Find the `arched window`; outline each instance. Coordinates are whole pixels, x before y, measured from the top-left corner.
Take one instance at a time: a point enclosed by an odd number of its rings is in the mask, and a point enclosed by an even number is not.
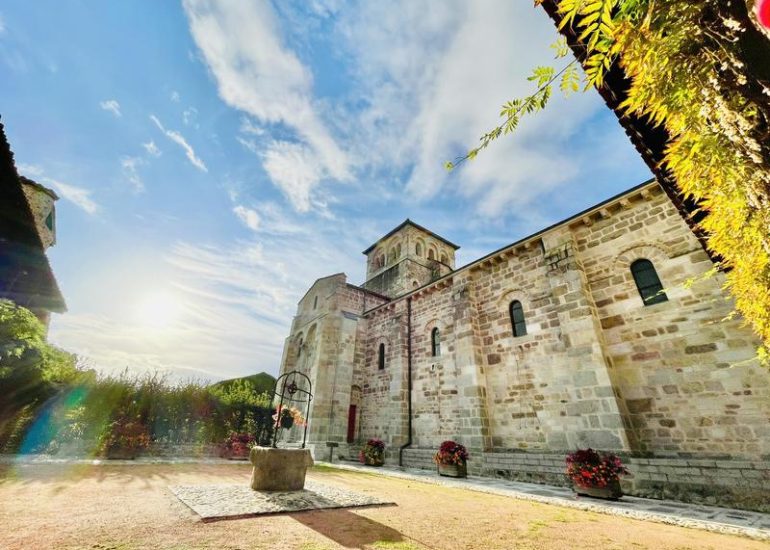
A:
[[[417,243],[415,247],[415,254],[418,256],[422,256],[422,247],[420,243]]]
[[[428,259],[431,260],[435,260],[435,254],[433,250],[431,248],[428,252]]]
[[[660,280],[651,261],[644,259],[639,259],[631,264],[631,271],[636,284],[637,288],[645,306],[664,302],[668,300]]]
[[[380,370],[384,370],[385,366],[385,346],[384,342],[379,344],[378,353],[378,369]]]
[[[315,296],[314,301],[314,302],[313,308],[315,309],[317,308],[318,300],[318,296]]]
[[[401,253],[402,249],[401,248],[401,244],[399,243],[396,247],[396,259],[398,259],[401,257]]]
[[[447,256],[443,254],[442,253],[440,260],[443,264],[448,265],[449,262]]]
[[[525,319],[521,302],[517,300],[515,300],[510,303],[509,310],[513,335],[515,337],[523,336],[527,334]]]
[[[433,357],[440,356],[441,352],[440,347],[440,332],[438,328],[433,328],[431,332],[431,353]]]
[[[298,345],[297,358],[298,359],[300,358],[302,350],[303,342],[303,341],[302,337],[300,337]]]

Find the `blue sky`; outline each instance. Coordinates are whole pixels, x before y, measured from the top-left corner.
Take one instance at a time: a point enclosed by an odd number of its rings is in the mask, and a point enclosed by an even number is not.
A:
[[[0,5],[0,110],[21,173],[54,188],[61,198],[57,205],[58,243],[48,252],[70,311],[53,317],[50,340],[81,355],[87,364],[112,373],[121,369],[164,370],[183,378],[219,379],[262,371],[276,373],[297,301],[316,278],[343,270],[356,285],[364,281],[364,249],[407,216],[462,246],[457,263],[464,264],[651,177],[614,118],[594,92],[560,99],[472,162],[449,174],[441,166],[475,144],[480,134],[497,124],[500,104],[532,90],[526,77],[534,65],[550,63],[555,30],[545,14],[528,3],[492,0],[470,2],[404,0],[391,2],[196,0],[160,2],[39,1],[9,0]]]

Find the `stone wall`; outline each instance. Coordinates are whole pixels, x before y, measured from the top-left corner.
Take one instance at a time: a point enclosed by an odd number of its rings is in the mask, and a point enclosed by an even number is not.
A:
[[[649,498],[670,499],[696,503],[770,512],[770,461],[742,461],[729,459],[667,458],[644,458],[621,455],[632,475],[622,478],[622,487],[625,494]],[[523,452],[488,452],[472,456],[468,464],[469,473],[489,477],[569,487],[571,482],[565,473],[564,454]],[[436,449],[412,448],[404,451],[404,466],[432,470],[436,468],[432,458]]]
[[[23,179],[23,183],[22,188],[31,210],[35,221],[35,225],[44,247],[47,248],[55,244],[56,240],[55,227],[55,214],[54,207],[55,197],[50,190],[46,190],[38,184],[29,183]],[[51,230],[47,227],[46,220],[50,214],[52,216],[53,226]]]
[[[753,360],[759,342],[738,318],[726,320],[734,306],[723,290],[723,274],[702,277],[713,266],[697,240],[663,192],[653,187],[647,196],[641,196],[607,209],[601,216],[574,227],[578,256],[582,259],[607,344],[608,361],[618,395],[625,402],[629,427],[640,451],[666,455],[699,452],[720,453],[738,457],[753,457],[770,454],[770,375]],[[631,274],[630,263],[641,258],[652,260],[669,300],[653,305],[643,304]]]
[[[412,371],[412,447],[405,452],[406,464],[432,468],[432,456],[442,440],[453,439],[467,446],[477,458],[469,464],[472,473],[551,483],[564,483],[563,457],[580,446],[617,451],[627,458],[638,475],[624,484],[633,494],[677,497],[756,508],[768,489],[766,460],[770,457],[770,373],[752,361],[758,341],[739,319],[724,320],[732,309],[719,274],[703,278],[713,265],[675,208],[654,184],[649,184],[391,300],[347,284],[342,274],[319,280],[300,303],[281,367],[285,371],[298,364],[312,375],[317,391],[311,440],[318,445],[346,439],[349,405],[357,409],[354,450],[367,438],[381,437],[388,446],[388,460],[397,460],[399,446],[409,441],[408,391],[409,345]],[[629,266],[640,257],[653,262],[669,300],[653,305],[643,304]],[[509,306],[514,299],[523,305],[527,334],[513,334]],[[300,337],[308,339],[304,367],[293,347]],[[440,332],[440,354],[432,354],[431,332]],[[385,344],[385,369],[378,368],[379,344]],[[403,239],[402,254],[411,254],[414,241]]]

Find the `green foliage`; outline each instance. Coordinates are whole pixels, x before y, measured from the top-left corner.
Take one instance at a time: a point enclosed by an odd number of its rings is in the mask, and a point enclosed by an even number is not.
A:
[[[127,371],[117,376],[105,376],[89,379],[68,387],[59,393],[57,397],[34,411],[36,419],[32,431],[28,420],[23,424],[27,431],[22,445],[17,437],[13,446],[9,441],[7,450],[20,449],[25,452],[73,452],[79,454],[100,454],[110,447],[126,441],[138,442],[137,447],[164,445],[193,445],[222,444],[232,432],[254,434],[260,444],[267,444],[272,436],[272,406],[267,395],[254,393],[248,382],[242,381],[225,389],[211,387],[193,380],[170,385],[165,377],[157,374],[131,375]],[[16,416],[21,418],[23,412],[29,418],[29,410],[20,410]]]
[[[555,0],[561,18],[560,29],[571,28],[586,51],[583,62],[585,89],[603,86],[605,73],[618,62],[632,83],[622,108],[665,128],[670,138],[663,165],[684,195],[694,198],[709,213],[701,223],[710,250],[723,259],[728,288],[735,299],[736,307],[765,343],[758,356],[767,361],[770,344],[770,67],[770,40],[757,29],[744,2],[693,2],[681,0]],[[577,70],[567,66],[558,73],[539,66],[531,78],[541,87],[529,96],[507,102],[500,113],[505,123],[481,137],[481,145],[446,166],[449,170],[475,156],[491,142],[516,128],[522,114],[536,112],[546,106],[554,77],[561,76],[560,89],[565,95],[577,90]],[[564,53],[563,41],[553,46],[558,58]]]
[[[253,375],[225,380],[212,384],[212,388],[225,388],[231,385],[244,381],[251,385],[255,393],[259,394],[272,392],[275,384],[276,378],[267,373],[264,372]]]
[[[43,401],[53,395],[58,385],[73,381],[78,375],[75,356],[48,344],[45,340],[45,327],[30,311],[7,300],[0,300],[0,395],[4,396],[0,404],[0,439],[2,436],[3,426],[9,410],[14,410]]]

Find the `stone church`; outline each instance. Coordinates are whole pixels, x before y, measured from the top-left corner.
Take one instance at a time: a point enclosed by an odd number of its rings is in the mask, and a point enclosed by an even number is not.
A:
[[[564,455],[585,446],[620,453],[634,475],[623,481],[627,493],[770,510],[770,373],[754,360],[759,341],[733,312],[721,272],[708,276],[714,264],[678,209],[653,179],[556,224],[458,268],[454,259],[459,246],[408,219],[365,250],[368,276],[362,285],[351,284],[342,272],[317,280],[302,298],[284,347],[281,373],[299,369],[312,380],[314,394],[307,438],[318,459],[354,457],[364,440],[377,436],[386,442],[388,464],[432,468],[432,456],[442,441],[451,438],[470,448],[470,473],[529,481],[564,484]]]

